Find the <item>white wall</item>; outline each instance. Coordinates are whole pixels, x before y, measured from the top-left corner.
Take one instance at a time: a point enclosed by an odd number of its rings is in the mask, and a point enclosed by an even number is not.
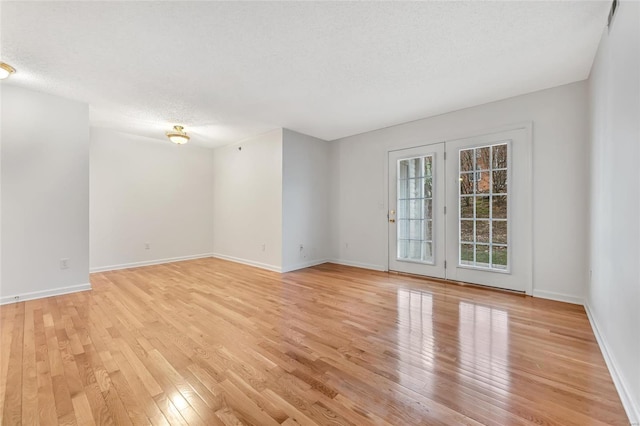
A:
[[[591,125],[591,234],[590,267],[593,275],[587,290],[586,305],[602,348],[630,419],[640,423],[640,184],[639,172],[640,156],[640,3],[624,1],[620,3],[610,32],[604,32],[589,80]]]
[[[588,272],[587,260],[588,228],[588,163],[587,88],[585,81],[563,86],[345,138],[331,142],[332,181],[331,192],[332,251],[338,262],[384,270],[387,263],[387,226],[385,204],[386,179],[384,173],[388,150],[471,136],[516,123],[533,122],[533,174],[534,178],[533,199],[533,229],[534,295],[582,304]]]
[[[91,271],[106,270],[209,255],[213,252],[213,150],[190,144],[180,146],[171,143],[167,140],[153,140],[99,128],[91,128],[90,213]]]
[[[213,215],[214,231],[214,250],[215,256],[254,265],[280,272],[282,265],[282,129],[277,129],[267,133],[244,140],[236,144],[225,146],[214,150],[214,211]]]
[[[283,271],[290,271],[325,262],[329,256],[329,142],[285,129],[283,133],[283,187],[282,192],[283,202],[282,217]]]
[[[2,272],[0,292],[0,303],[12,302],[17,295],[22,300],[90,288],[89,281],[89,128],[88,105],[54,96],[3,84],[1,95],[2,106],[1,125],[2,247]],[[69,269],[61,269],[59,261],[64,258],[69,259]]]

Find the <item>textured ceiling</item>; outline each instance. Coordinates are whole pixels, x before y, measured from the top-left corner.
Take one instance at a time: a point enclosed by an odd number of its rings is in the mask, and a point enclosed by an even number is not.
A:
[[[159,139],[174,123],[183,123],[195,142],[214,147],[281,126],[329,140],[588,78],[610,2],[160,2],[150,2],[0,2],[2,59],[19,70],[6,84],[14,84],[89,102],[92,124]]]

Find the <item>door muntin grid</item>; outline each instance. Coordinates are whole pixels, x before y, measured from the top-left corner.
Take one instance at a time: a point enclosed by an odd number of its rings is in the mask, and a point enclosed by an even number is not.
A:
[[[489,145],[459,149],[459,213],[458,264],[462,267],[490,270],[498,272],[510,272],[509,188],[510,162],[510,142],[506,141]]]
[[[433,214],[434,168],[434,155],[430,155],[401,159],[397,163],[397,245],[396,260],[402,261],[434,264]]]

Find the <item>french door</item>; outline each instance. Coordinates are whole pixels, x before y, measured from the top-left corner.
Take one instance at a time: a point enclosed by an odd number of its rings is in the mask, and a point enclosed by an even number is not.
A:
[[[445,278],[445,247],[443,243],[445,232],[444,212],[445,196],[444,155],[444,143],[440,143],[416,148],[390,152],[389,157],[389,242],[389,269],[392,270],[441,278]]]
[[[531,149],[526,128],[389,152],[389,270],[467,282],[530,293],[532,278]]]

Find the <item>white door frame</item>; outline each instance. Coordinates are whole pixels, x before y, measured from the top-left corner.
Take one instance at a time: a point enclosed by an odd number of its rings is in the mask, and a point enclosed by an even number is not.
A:
[[[386,245],[385,250],[384,270],[389,272],[389,236],[387,219],[387,215],[389,211],[389,171],[388,160],[390,152],[399,150],[412,148],[455,140],[477,137],[513,130],[523,129],[525,132],[526,143],[528,154],[530,175],[527,178],[531,193],[531,206],[534,203],[533,194],[533,121],[525,121],[507,125],[489,128],[479,129],[476,131],[471,131],[453,132],[444,137],[415,139],[411,141],[406,141],[402,144],[387,144],[384,149],[384,155],[382,160],[384,173],[384,214],[382,218],[385,226],[380,229],[384,229]],[[531,222],[531,246],[532,260],[531,264],[533,270],[534,255],[534,245],[533,219]],[[532,269],[531,274],[532,278],[528,284],[525,294],[529,295],[533,295],[533,283],[534,277]]]

